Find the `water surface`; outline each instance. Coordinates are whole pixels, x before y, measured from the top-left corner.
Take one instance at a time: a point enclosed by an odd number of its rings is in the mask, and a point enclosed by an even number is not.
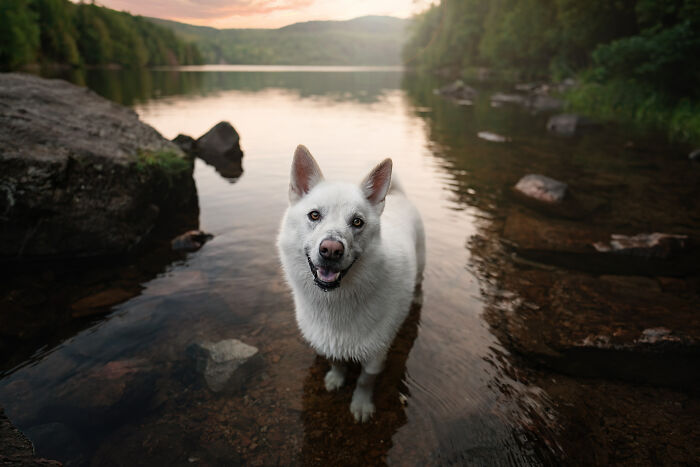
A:
[[[612,130],[576,139],[555,138],[544,131],[546,117],[516,108],[491,109],[485,99],[474,108],[457,106],[433,94],[434,80],[402,75],[400,70],[255,69],[133,72],[94,72],[72,78],[117,101],[129,105],[168,139],[182,133],[198,137],[222,119],[231,122],[241,135],[244,173],[233,183],[220,177],[215,169],[198,160],[194,169],[200,205],[200,228],[216,236],[202,250],[149,270],[139,262],[131,276],[121,270],[120,281],[138,280],[139,293],[56,344],[45,346],[0,379],[0,400],[9,418],[32,438],[40,455],[57,458],[70,465],[201,464],[253,464],[537,465],[577,459],[600,461],[585,436],[572,431],[590,413],[580,398],[589,391],[605,399],[605,393],[621,392],[619,399],[645,401],[636,386],[562,376],[525,363],[504,344],[493,310],[513,305],[517,294],[501,279],[514,271],[498,237],[509,206],[508,187],[524,174],[539,171],[570,182],[603,171],[608,182],[620,171],[642,180],[671,176],[657,168],[661,155],[632,156],[620,149],[632,134]],[[291,153],[300,142],[311,150],[327,177],[358,181],[385,156],[393,158],[395,172],[423,217],[427,235],[427,264],[421,304],[415,306],[389,360],[387,373],[379,382],[376,417],[365,426],[356,425],[348,409],[352,386],[328,395],[321,382],[327,366],[301,339],[295,325],[291,295],[283,282],[274,242],[285,207]],[[262,362],[241,387],[225,394],[212,392],[198,382],[186,350],[194,341],[236,338],[259,348]],[[629,212],[623,221],[608,223],[635,229],[644,221],[663,227],[696,231],[698,218],[684,220]],[[478,131],[492,131],[512,137],[512,143],[500,144],[477,139]],[[681,398],[689,409],[697,407],[696,400],[682,393],[662,393],[671,400]],[[671,174],[681,173],[679,153],[670,151]],[[667,207],[667,198],[655,202]]]

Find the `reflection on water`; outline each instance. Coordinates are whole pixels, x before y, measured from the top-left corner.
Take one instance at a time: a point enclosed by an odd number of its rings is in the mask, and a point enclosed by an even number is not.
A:
[[[595,410],[582,403],[588,393],[600,407],[649,402],[653,396],[679,402],[678,394],[650,388],[645,396],[637,388],[571,378],[532,367],[511,352],[509,322],[526,292],[549,288],[546,276],[537,283],[517,280],[534,277],[516,267],[498,239],[511,205],[507,189],[524,173],[541,172],[566,180],[578,189],[591,188],[593,181],[614,194],[621,182],[610,175],[625,167],[625,178],[645,178],[657,173],[633,167],[630,158],[611,160],[605,153],[620,143],[618,135],[600,134],[569,141],[543,135],[545,117],[516,109],[490,109],[487,99],[478,99],[473,109],[456,106],[433,94],[433,78],[405,77],[395,71],[272,72],[109,72],[92,70],[73,79],[133,108],[168,139],[182,133],[198,136],[223,119],[231,122],[240,134],[246,171],[233,185],[199,160],[194,170],[200,206],[200,228],[216,236],[201,249],[145,277],[137,271],[122,276],[137,282],[139,295],[115,307],[104,319],[75,333],[58,345],[44,348],[0,380],[0,402],[10,419],[30,436],[41,455],[69,461],[74,465],[263,464],[536,465],[576,459],[598,463],[622,459],[608,456],[613,438],[588,418]],[[355,425],[349,411],[352,383],[333,395],[322,389],[326,363],[301,340],[294,321],[292,299],[282,279],[274,245],[280,219],[286,206],[289,166],[294,146],[307,144],[329,178],[359,180],[378,160],[392,156],[398,177],[421,212],[426,229],[428,258],[421,305],[415,307],[396,342],[377,390],[377,415],[368,425]],[[263,362],[241,385],[226,393],[211,393],[194,374],[186,349],[194,342],[235,338],[258,348]],[[624,223],[641,223],[642,213],[630,203],[612,203],[600,222],[618,226],[620,213],[627,209]],[[500,145],[475,137],[480,130],[511,136],[511,143]],[[635,191],[654,207],[668,202]],[[672,212],[660,226],[677,225]],[[693,408],[693,399],[680,401]]]
[[[81,69],[47,72],[46,76],[60,78],[88,87],[104,97],[124,105],[131,106],[137,103],[170,96],[188,96],[192,99],[214,93],[233,90],[251,92],[257,92],[273,88],[278,88],[293,92],[302,97],[321,97],[336,101],[376,102],[385,91],[398,88],[402,74],[401,68],[345,67],[262,67],[258,66],[230,67],[236,72],[209,72],[210,68],[217,71],[217,66],[196,67],[196,71],[186,72],[165,69],[157,70],[127,70]]]

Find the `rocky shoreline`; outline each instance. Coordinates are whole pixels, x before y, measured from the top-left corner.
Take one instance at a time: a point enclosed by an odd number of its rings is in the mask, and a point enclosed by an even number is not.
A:
[[[182,135],[171,142],[141,120],[134,111],[111,102],[86,89],[61,80],[49,79],[18,73],[0,73],[0,214],[0,264],[7,265],[0,276],[9,275],[0,290],[0,352],[11,352],[12,357],[2,362],[3,367],[11,366],[46,343],[46,334],[51,332],[50,341],[69,335],[118,304],[139,294],[143,283],[159,274],[173,261],[201,247],[214,236],[199,230],[199,205],[193,174],[195,157],[215,166],[231,182],[242,174],[242,154],[237,131],[227,122],[221,122],[196,141]],[[182,144],[183,138],[192,140],[192,144]]]

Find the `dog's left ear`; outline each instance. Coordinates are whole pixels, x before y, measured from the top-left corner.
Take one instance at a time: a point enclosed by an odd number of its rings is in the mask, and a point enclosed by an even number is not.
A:
[[[383,204],[390,187],[392,170],[392,160],[388,157],[375,167],[365,178],[360,185],[366,197],[372,205],[380,207],[380,213],[383,209]]]

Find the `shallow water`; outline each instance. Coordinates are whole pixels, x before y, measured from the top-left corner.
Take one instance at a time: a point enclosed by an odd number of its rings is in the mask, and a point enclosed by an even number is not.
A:
[[[102,282],[136,281],[140,289],[132,299],[115,306],[106,316],[82,322],[78,327],[63,326],[60,339],[50,338],[0,379],[0,402],[10,419],[34,441],[38,454],[74,465],[197,464],[269,464],[530,465],[617,458],[589,454],[590,444],[570,427],[589,431],[587,406],[580,398],[589,391],[615,405],[616,399],[643,400],[636,385],[566,377],[528,364],[508,349],[493,313],[507,313],[520,291],[503,278],[516,274],[498,235],[511,204],[507,188],[527,173],[543,173],[582,186],[595,182],[614,192],[624,180],[632,180],[620,198],[598,220],[622,233],[649,227],[697,234],[698,214],[668,213],[675,200],[698,192],[694,186],[661,197],[657,195],[689,175],[680,149],[621,130],[603,129],[582,137],[560,139],[544,132],[545,117],[516,107],[491,108],[483,98],[473,108],[456,106],[431,92],[436,82],[385,70],[240,70],[228,71],[93,72],[73,79],[131,107],[168,139],[182,132],[197,137],[221,120],[230,121],[241,135],[244,173],[235,181],[224,179],[199,159],[195,167],[201,229],[215,235],[200,251],[150,267],[134,261],[134,274],[124,274],[127,264]],[[322,381],[327,365],[302,341],[296,328],[291,297],[282,279],[274,243],[285,204],[292,150],[302,142],[313,152],[327,177],[359,181],[372,166],[385,157],[392,157],[396,174],[422,214],[426,228],[428,259],[421,304],[415,306],[389,360],[387,374],[379,381],[375,420],[363,427],[354,423],[348,409],[352,384],[335,394],[326,394]],[[259,348],[261,360],[242,385],[227,393],[212,393],[194,377],[186,348],[196,341],[235,338]],[[696,386],[665,396],[689,410],[697,409]],[[491,131],[513,139],[503,144],[478,139],[478,131]],[[624,143],[632,137],[651,152],[624,152]],[[95,278],[89,288],[98,291],[102,283]]]

